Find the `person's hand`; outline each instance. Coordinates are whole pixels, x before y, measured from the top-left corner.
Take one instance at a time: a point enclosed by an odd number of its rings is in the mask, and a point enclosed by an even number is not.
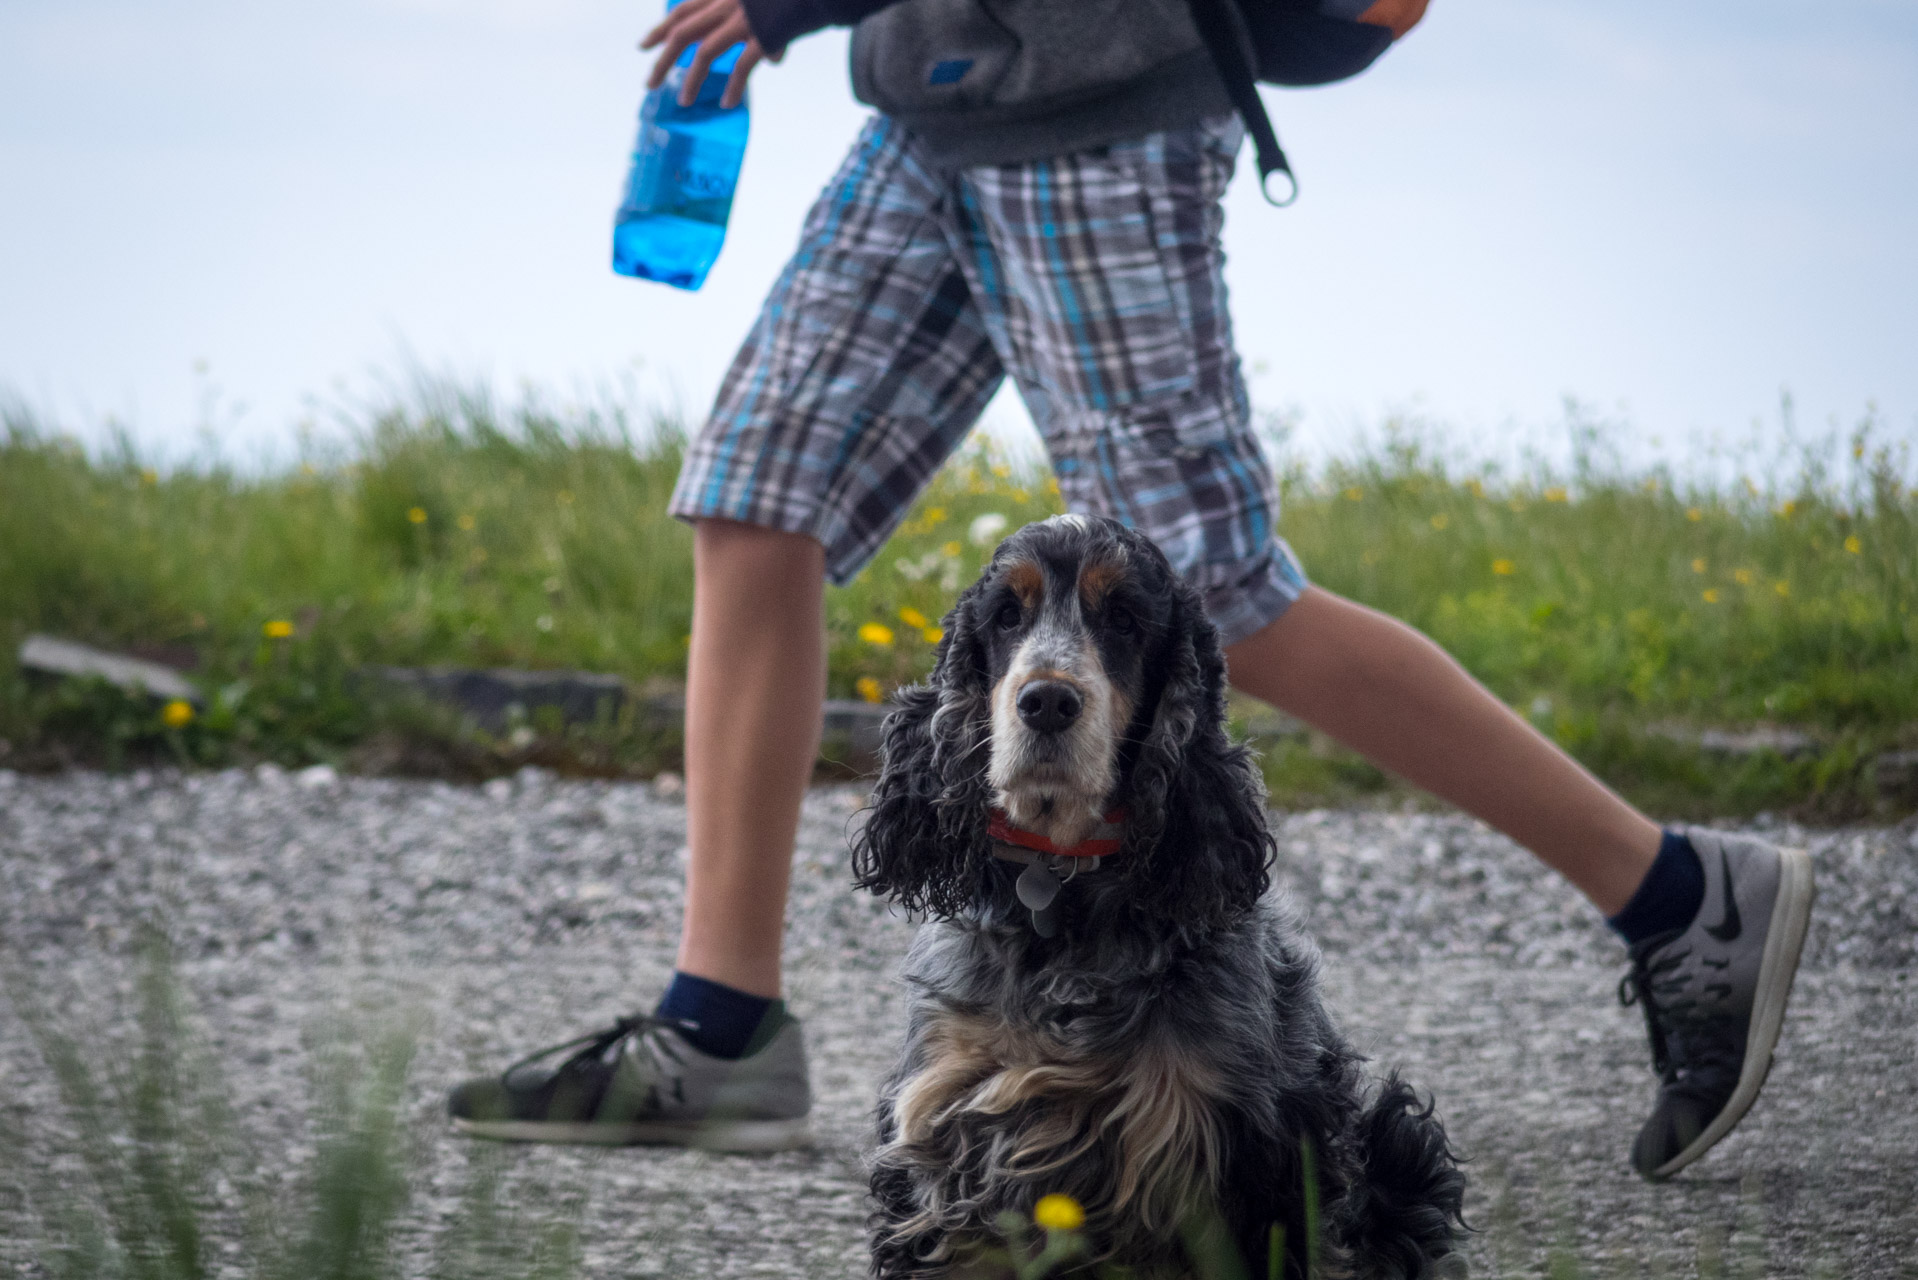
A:
[[[640,42],[641,50],[663,45],[648,78],[647,89],[659,88],[684,50],[697,42],[699,48],[688,68],[677,99],[682,107],[693,104],[714,60],[737,44],[745,44],[732,71],[720,105],[729,109],[742,101],[750,71],[766,56],[747,23],[741,0],[683,0]]]

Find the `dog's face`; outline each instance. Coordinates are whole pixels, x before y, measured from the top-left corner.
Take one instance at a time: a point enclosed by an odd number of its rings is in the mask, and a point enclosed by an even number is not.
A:
[[[1264,819],[1262,782],[1247,754],[1224,734],[1224,659],[1200,598],[1148,539],[1108,518],[1062,516],[1023,528],[1002,542],[981,578],[954,603],[930,681],[898,691],[898,710],[887,720],[881,773],[868,819],[852,839],[856,884],[942,918],[998,903],[1024,921],[1005,862],[994,860],[988,829],[991,808],[1063,848],[1079,844],[1113,808],[1126,810],[1115,869],[1083,893],[1197,928],[1237,919],[1263,893],[1272,840]]]
[[[1016,824],[1067,846],[1085,839],[1117,797],[1123,747],[1149,694],[1149,673],[1170,613],[1169,570],[1161,555],[1111,522],[1069,515],[1028,526],[1001,545],[982,581],[973,618],[989,685],[990,747],[988,778],[998,804]]]

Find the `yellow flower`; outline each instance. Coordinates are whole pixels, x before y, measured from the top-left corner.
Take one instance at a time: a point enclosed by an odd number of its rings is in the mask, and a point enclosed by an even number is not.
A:
[[[168,702],[164,706],[161,713],[162,722],[170,729],[181,729],[195,718],[195,710],[188,701],[176,699]]]
[[[1549,503],[1563,503],[1568,502],[1568,492],[1563,486],[1553,486],[1547,488],[1544,493],[1545,500]]]
[[[1742,585],[1751,585],[1755,579],[1754,573],[1751,570],[1742,568],[1735,571],[1733,576],[1736,582]]]
[[[1703,557],[1693,558],[1691,565],[1692,571],[1696,574],[1702,574],[1706,572],[1708,567],[1708,560]]]
[[[1789,581],[1779,580],[1774,583],[1773,589],[1780,597],[1787,597],[1790,593]]]
[[[898,617],[910,627],[922,630],[930,626],[930,621],[924,614],[909,605],[898,610]]]
[[[1860,554],[1862,550],[1862,544],[1860,539],[1855,535],[1851,535],[1846,537],[1843,545],[1846,552],[1853,554]]]
[[[948,514],[947,509],[942,506],[933,506],[925,512],[923,519],[924,526],[929,529],[941,523],[946,519]]]
[[[1444,513],[1439,513],[1432,516],[1430,520],[1431,527],[1435,530],[1442,531],[1449,525],[1449,516]]]
[[[157,471],[151,468],[143,468],[140,474],[141,483],[150,486],[156,485],[158,480]]]
[[[1707,603],[1713,604],[1718,603],[1721,597],[1721,593],[1713,587],[1702,592],[1702,599]]]
[[[961,543],[955,540],[944,543],[941,549],[941,554],[947,558],[958,558],[962,551]]]
[[[1044,487],[1046,493],[1052,496],[1058,496],[1061,491],[1056,477],[1049,475],[1046,479]]]
[[[1022,488],[1015,488],[1012,492],[1012,497],[1013,501],[1023,504],[1029,500],[1030,495],[1026,489]]]
[[[425,523],[428,519],[428,512],[421,506],[412,506],[406,513],[407,520],[416,525]]]
[[[1642,486],[1645,492],[1652,493],[1656,493],[1660,487],[1660,480],[1656,477],[1649,477],[1644,481]]]
[[[1034,1208],[1034,1220],[1037,1225],[1048,1230],[1061,1231],[1075,1231],[1083,1225],[1085,1217],[1083,1207],[1071,1196],[1061,1193],[1052,1193],[1041,1198]]]
[[[1513,560],[1504,558],[1494,559],[1491,567],[1494,574],[1501,576],[1512,576],[1516,570],[1516,565]]]
[[[457,525],[462,531],[471,532],[476,528],[476,517],[469,513],[463,513],[457,517]]]
[[[1791,518],[1799,508],[1799,504],[1795,501],[1787,501],[1779,508],[1777,513],[1780,518],[1787,519]]]
[[[892,629],[878,622],[868,622],[859,627],[857,634],[861,640],[878,647],[887,647],[893,643],[894,635]]]
[[[869,703],[880,703],[883,699],[883,691],[878,681],[870,676],[861,676],[855,683],[855,690],[863,700]]]
[[[1348,500],[1354,502],[1358,502],[1362,500],[1364,496],[1364,492],[1362,488],[1355,486],[1345,488],[1343,496]]]
[[[291,637],[295,630],[293,622],[282,619],[274,619],[266,622],[262,628],[262,635],[270,639],[283,639]]]
[[[1695,506],[1688,508],[1685,514],[1688,521],[1696,523],[1702,521],[1703,517],[1703,511],[1699,508]]]
[[[1484,498],[1484,487],[1480,480],[1474,478],[1466,482],[1466,487],[1471,494],[1476,498]]]
[[[922,630],[922,636],[928,643],[936,645],[943,640],[945,634],[943,628],[939,626],[928,626]]]

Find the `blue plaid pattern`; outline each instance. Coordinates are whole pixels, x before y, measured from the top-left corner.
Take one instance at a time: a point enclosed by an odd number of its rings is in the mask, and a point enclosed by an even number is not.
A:
[[[809,214],[801,239],[724,381],[711,416],[691,445],[669,509],[684,519],[725,518],[812,536],[824,545],[830,580],[847,583],[881,547],[941,464],[962,441],[1005,376],[1013,376],[1045,443],[1068,509],[1113,516],[1151,536],[1203,595],[1228,644],[1265,626],[1305,590],[1306,576],[1277,530],[1277,485],[1255,434],[1232,337],[1221,270],[1222,198],[1242,135],[1235,117],[1039,162],[942,171],[927,164],[907,129],[875,117]]]

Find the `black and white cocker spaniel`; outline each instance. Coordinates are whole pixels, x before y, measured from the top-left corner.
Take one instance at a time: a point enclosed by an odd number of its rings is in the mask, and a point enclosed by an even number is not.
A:
[[[902,690],[884,731],[884,765],[866,821],[852,839],[857,883],[927,917],[905,962],[911,1012],[903,1053],[883,1088],[872,1168],[874,1273],[883,1278],[968,1276],[1000,1242],[1000,1215],[1029,1216],[1040,1196],[1064,1192],[1085,1208],[1083,1266],[1116,1265],[1139,1277],[1193,1274],[1193,1240],[1228,1241],[1254,1276],[1267,1276],[1271,1249],[1282,1248],[1284,1275],[1304,1276],[1309,1250],[1321,1275],[1404,1277],[1464,1274],[1456,1246],[1464,1181],[1438,1120],[1395,1076],[1374,1085],[1320,1002],[1316,949],[1266,889],[1275,849],[1253,760],[1225,734],[1224,657],[1198,598],[1148,540],[1107,519],[1062,515],[1011,535],[948,616],[931,683]]]

